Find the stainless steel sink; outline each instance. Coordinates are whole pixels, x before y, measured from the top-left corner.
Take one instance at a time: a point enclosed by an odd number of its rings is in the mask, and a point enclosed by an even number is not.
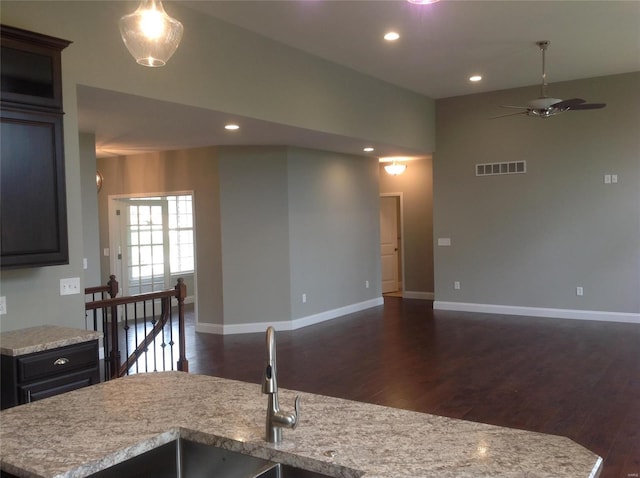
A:
[[[331,478],[327,475],[321,474],[227,450],[211,445],[206,445],[183,439],[179,439],[91,475],[96,478],[140,478],[144,477],[163,478]]]

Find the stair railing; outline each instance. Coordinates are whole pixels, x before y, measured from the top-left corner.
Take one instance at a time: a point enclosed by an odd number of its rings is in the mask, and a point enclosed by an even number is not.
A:
[[[105,355],[105,380],[119,377],[129,374],[135,366],[135,372],[140,372],[139,361],[144,357],[144,371],[173,370],[174,326],[172,304],[174,297],[177,304],[178,318],[178,359],[176,363],[177,370],[188,372],[188,361],[186,356],[184,309],[184,301],[186,297],[186,286],[182,278],[178,279],[176,286],[172,289],[117,298],[118,286],[115,276],[111,275],[107,286],[85,288],[85,294],[92,297],[85,305],[86,312],[92,314],[94,330],[98,330],[98,318],[102,317],[102,326]],[[125,360],[121,361],[121,345],[127,355]],[[169,345],[169,366],[167,366],[167,356],[165,348]],[[158,350],[156,339],[159,335],[161,339],[160,350]],[[96,294],[100,297],[97,301]]]

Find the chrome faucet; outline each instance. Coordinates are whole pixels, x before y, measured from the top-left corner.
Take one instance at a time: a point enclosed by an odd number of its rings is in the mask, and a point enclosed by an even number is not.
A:
[[[295,411],[288,413],[280,410],[278,398],[275,329],[272,327],[268,327],[266,333],[267,358],[263,378],[262,392],[269,395],[266,419],[266,441],[273,443],[280,443],[282,440],[282,428],[288,428],[295,429],[299,422],[300,408],[300,398],[298,395],[295,400]]]

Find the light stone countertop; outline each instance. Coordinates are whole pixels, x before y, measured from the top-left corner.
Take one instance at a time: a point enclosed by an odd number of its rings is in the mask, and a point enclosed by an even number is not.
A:
[[[301,393],[301,422],[295,430],[284,429],[282,445],[274,445],[263,441],[267,398],[262,394],[260,385],[180,372],[160,372],[135,375],[107,382],[0,412],[0,467],[4,470],[22,477],[83,477],[173,440],[179,436],[341,478],[428,478],[483,478],[597,477],[602,459],[567,438],[500,427],[305,393]],[[280,404],[283,409],[291,411],[296,392],[280,389]],[[334,458],[325,455],[328,450],[336,451]]]
[[[103,336],[102,332],[71,328],[52,325],[44,325],[28,328],[0,333],[0,354],[11,356],[19,356],[74,344],[86,342],[93,340],[99,339]]]

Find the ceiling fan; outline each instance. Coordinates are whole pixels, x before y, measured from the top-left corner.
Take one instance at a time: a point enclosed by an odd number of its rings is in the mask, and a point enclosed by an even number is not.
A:
[[[515,108],[524,110],[519,112],[498,116],[491,119],[522,114],[529,116],[542,118],[546,118],[568,111],[598,109],[604,108],[607,105],[603,103],[587,103],[585,99],[575,98],[564,100],[548,97],[546,93],[547,86],[546,69],[546,60],[545,56],[547,48],[551,42],[547,41],[539,41],[535,44],[540,48],[542,55],[542,73],[541,96],[538,98],[530,101],[527,106],[509,106],[503,105],[504,108]]]

